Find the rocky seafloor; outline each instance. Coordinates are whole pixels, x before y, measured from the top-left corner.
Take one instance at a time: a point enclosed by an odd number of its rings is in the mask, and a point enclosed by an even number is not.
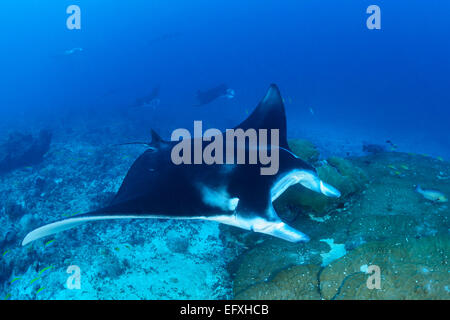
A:
[[[0,195],[1,210],[0,215],[1,234],[0,245],[0,295],[2,299],[222,299],[231,298],[232,289],[230,276],[226,269],[227,263],[239,252],[239,246],[225,246],[217,223],[212,222],[192,221],[158,220],[149,219],[91,223],[37,241],[26,247],[21,247],[21,242],[26,234],[35,228],[50,222],[89,211],[107,204],[118,189],[131,164],[145,148],[141,146],[110,146],[103,141],[100,147],[98,142],[102,138],[100,134],[89,139],[74,137],[65,141],[55,141],[40,165],[28,166],[0,176],[2,191]],[[81,290],[69,290],[66,283],[69,276],[67,269],[73,265],[80,267]]]
[[[138,146],[120,147],[99,146],[94,141],[72,140],[54,142],[41,164],[21,168],[0,176],[1,183],[0,296],[4,299],[344,299],[450,299],[449,236],[449,204],[429,201],[415,191],[415,185],[438,190],[450,196],[450,162],[422,155],[394,152],[383,152],[359,157],[322,159],[315,146],[305,140],[290,140],[294,152],[317,167],[321,178],[339,189],[343,197],[331,200],[298,186],[291,188],[274,204],[281,217],[292,225],[310,236],[311,242],[296,244],[212,222],[157,220],[128,220],[89,223],[35,242],[25,247],[19,245],[26,233],[42,224],[97,208],[107,203],[117,190],[130,165],[144,149]],[[77,265],[81,272],[81,290],[70,290],[67,286],[67,267]],[[367,268],[374,265],[378,266],[381,274],[381,289],[369,289],[366,284],[368,277]]]
[[[367,156],[345,159],[332,157],[318,167],[319,176],[341,190],[343,196],[336,201],[311,193],[299,186],[292,187],[275,204],[279,212],[284,212],[287,218],[292,217],[291,225],[307,233],[313,240],[302,244],[292,244],[273,238],[266,239],[242,254],[234,263],[233,273],[234,277],[233,287],[235,299],[450,299],[450,269],[447,261],[450,251],[449,222],[450,211],[447,202],[438,203],[427,200],[414,190],[418,184],[450,194],[450,164],[442,159],[434,159],[428,156],[396,152],[383,152]],[[302,150],[308,150],[303,158],[312,162],[320,162],[313,148],[300,148],[304,144],[311,146],[308,142],[298,141],[298,147],[291,143],[292,149],[302,156]],[[366,284],[372,274],[368,272],[369,266],[378,266],[380,273],[380,288],[371,288]]]

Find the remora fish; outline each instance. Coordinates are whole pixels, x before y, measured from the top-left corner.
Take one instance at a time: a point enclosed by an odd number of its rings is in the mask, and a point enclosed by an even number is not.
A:
[[[440,203],[448,202],[448,200],[445,195],[441,192],[436,190],[425,190],[420,187],[418,184],[415,190],[415,191],[422,195],[425,199],[435,202]]]

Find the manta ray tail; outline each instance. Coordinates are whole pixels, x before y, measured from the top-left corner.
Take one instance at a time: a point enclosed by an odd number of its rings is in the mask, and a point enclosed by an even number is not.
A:
[[[77,222],[77,218],[75,218],[59,221],[45,225],[36,229],[32,231],[26,235],[22,242],[22,246],[24,246],[31,242],[36,240],[71,228],[81,224],[81,222]]]
[[[69,218],[57,221],[40,227],[34,230],[27,234],[22,242],[22,246],[41,238],[61,232],[72,228],[87,222],[104,220],[119,219],[146,218],[148,216],[141,216],[126,214],[121,215],[115,214],[109,214],[102,211],[96,211],[92,212],[79,215]],[[156,216],[151,218],[157,218]]]

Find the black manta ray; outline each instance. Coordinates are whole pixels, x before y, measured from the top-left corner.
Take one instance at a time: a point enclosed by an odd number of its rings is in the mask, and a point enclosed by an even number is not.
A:
[[[266,95],[250,116],[237,127],[243,130],[252,129],[279,130],[279,145],[269,147],[279,149],[279,168],[275,175],[261,175],[260,170],[263,165],[257,164],[173,164],[170,152],[177,142],[164,141],[152,130],[152,141],[149,148],[131,166],[119,190],[109,206],[95,211],[52,223],[36,229],[27,235],[23,241],[22,246],[32,241],[78,225],[90,221],[131,218],[155,218],[198,219],[215,221],[253,231],[268,234],[292,242],[309,241],[305,234],[289,226],[279,218],[271,204],[289,187],[298,183],[310,189],[331,197],[340,197],[339,191],[319,179],[314,168],[303,161],[290,151],[286,135],[286,120],[284,106],[277,85],[271,85]]]
[[[130,106],[133,107],[139,107],[147,105],[151,105],[156,106],[155,105],[159,104],[159,98],[158,100],[160,88],[159,86],[155,86],[149,94],[143,97],[136,99],[136,101]]]
[[[200,106],[208,104],[219,98],[224,97],[230,99],[234,98],[235,94],[234,90],[230,88],[225,84],[221,84],[213,88],[203,91],[199,90],[196,97],[199,102],[200,103],[196,106]]]

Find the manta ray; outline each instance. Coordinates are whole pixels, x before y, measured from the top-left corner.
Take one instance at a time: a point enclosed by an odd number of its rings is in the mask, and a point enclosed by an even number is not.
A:
[[[155,107],[160,103],[159,96],[160,86],[159,88],[159,85],[153,88],[151,92],[147,95],[139,98],[131,105],[132,108],[144,106],[149,105]]]
[[[221,84],[215,87],[204,91],[198,90],[197,93],[196,97],[199,103],[195,106],[202,106],[210,103],[219,98],[222,98],[233,99],[235,95],[235,91],[227,86],[226,84]]]
[[[148,149],[133,163],[111,203],[104,208],[48,224],[34,230],[24,237],[23,246],[37,239],[92,221],[119,219],[154,218],[161,219],[199,219],[219,222],[247,230],[266,234],[292,242],[309,241],[309,236],[293,228],[279,218],[272,204],[278,197],[292,185],[299,183],[307,188],[330,197],[340,197],[340,191],[320,180],[314,168],[302,160],[291,151],[287,141],[285,108],[278,87],[272,84],[265,96],[248,118],[235,128],[245,129],[277,129],[279,133],[278,145],[270,147],[279,149],[279,170],[274,175],[264,175],[260,173],[261,164],[174,164],[171,159],[171,151],[176,142],[164,140],[152,130],[152,139]]]

